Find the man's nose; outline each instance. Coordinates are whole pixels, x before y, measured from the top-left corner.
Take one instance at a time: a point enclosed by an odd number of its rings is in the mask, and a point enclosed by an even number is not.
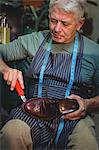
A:
[[[57,23],[55,27],[55,31],[57,32],[61,31],[61,22],[57,22]]]

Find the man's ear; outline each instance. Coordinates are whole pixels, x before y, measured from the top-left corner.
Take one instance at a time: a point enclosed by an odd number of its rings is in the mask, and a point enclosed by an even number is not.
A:
[[[85,22],[85,18],[83,17],[84,18],[80,18],[80,20],[78,22],[77,27],[77,31],[79,31],[82,27]]]

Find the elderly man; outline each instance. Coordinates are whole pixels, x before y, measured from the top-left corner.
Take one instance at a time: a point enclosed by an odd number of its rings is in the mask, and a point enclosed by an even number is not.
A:
[[[3,75],[4,79],[11,88],[12,91],[15,87],[17,79],[24,90],[24,83],[23,79],[22,72],[16,69],[11,68],[5,64],[3,60],[9,61],[10,60],[16,60],[32,56],[33,60],[26,75],[31,82],[28,82],[27,87],[27,98],[38,97],[48,98],[52,99],[63,99],[67,97],[71,99],[75,99],[79,104],[79,109],[76,111],[65,115],[58,119],[47,120],[43,120],[39,118],[34,118],[29,115],[22,110],[22,107],[18,107],[11,111],[8,121],[2,129],[1,145],[2,149],[13,150],[20,150],[45,149],[50,148],[56,149],[79,150],[98,150],[98,145],[95,136],[94,123],[87,111],[90,108],[99,105],[99,50],[99,46],[92,41],[85,37],[80,34],[79,32],[85,20],[84,15],[85,4],[85,0],[51,0],[49,7],[49,23],[50,31],[34,32],[28,35],[22,36],[10,43],[6,45],[0,45],[0,70]],[[52,144],[53,132],[52,127],[54,127],[55,134],[54,139]]]

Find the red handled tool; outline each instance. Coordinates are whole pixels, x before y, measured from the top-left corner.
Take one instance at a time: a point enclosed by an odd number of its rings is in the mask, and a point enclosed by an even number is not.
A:
[[[15,87],[16,90],[18,94],[21,98],[24,103],[26,100],[26,96],[25,98],[24,92],[20,85],[19,81],[17,80]]]

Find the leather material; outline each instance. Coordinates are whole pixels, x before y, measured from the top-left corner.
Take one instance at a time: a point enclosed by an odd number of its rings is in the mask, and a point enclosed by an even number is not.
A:
[[[23,111],[27,113],[27,114],[32,116],[33,118],[37,118],[45,120],[49,120],[59,118],[64,115],[75,111],[78,109],[79,109],[79,104],[77,103],[78,102],[72,99],[66,99],[68,98],[62,99],[56,99],[40,98],[33,98],[29,100],[28,99],[25,103],[21,104],[23,105],[21,106]]]

